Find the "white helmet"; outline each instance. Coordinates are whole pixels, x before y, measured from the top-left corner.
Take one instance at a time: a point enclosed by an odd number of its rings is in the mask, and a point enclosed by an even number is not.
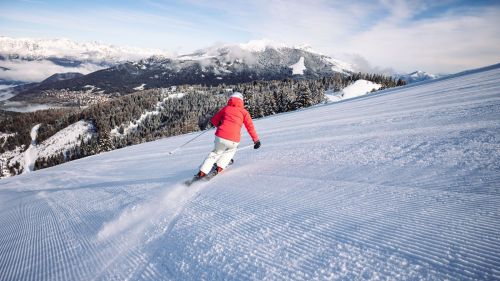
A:
[[[243,95],[239,92],[234,92],[230,97],[232,98],[233,97],[241,99],[242,101],[244,100]]]

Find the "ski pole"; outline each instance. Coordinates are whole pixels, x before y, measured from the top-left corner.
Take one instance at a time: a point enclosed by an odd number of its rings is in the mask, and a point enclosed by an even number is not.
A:
[[[200,137],[204,134],[210,130],[205,130],[203,131],[199,134],[197,135],[193,138],[189,140],[183,144],[179,146],[173,150],[169,152],[169,156],[170,155],[181,149],[181,148],[185,146],[196,139]]]

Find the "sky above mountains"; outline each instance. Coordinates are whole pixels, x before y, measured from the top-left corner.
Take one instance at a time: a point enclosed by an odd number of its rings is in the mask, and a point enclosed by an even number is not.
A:
[[[263,0],[245,1],[200,1],[196,0],[176,1],[143,0],[139,1],[75,1],[17,0],[19,1],[0,1],[0,35],[15,37],[56,38],[62,37],[80,41],[97,41],[116,45],[163,49],[173,53],[186,53],[217,43],[237,43],[263,38],[291,45],[307,43],[315,50],[357,64],[362,71],[392,71],[408,72],[419,69],[434,73],[449,73],[500,62],[500,1],[465,1],[455,0],[433,1],[386,0],[370,1],[267,1]]]

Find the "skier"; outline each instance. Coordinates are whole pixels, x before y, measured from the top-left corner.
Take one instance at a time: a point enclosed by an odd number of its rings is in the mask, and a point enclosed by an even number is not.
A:
[[[217,164],[215,172],[218,173],[225,169],[232,159],[240,142],[242,125],[244,124],[247,131],[251,137],[254,143],[254,149],[257,149],[262,145],[255,130],[251,116],[244,107],[243,95],[238,92],[234,92],[230,97],[226,106],[219,111],[212,117],[211,122],[217,129],[215,135],[214,148],[209,154],[201,166],[199,171],[195,178],[200,179],[206,176],[211,170],[214,164]]]

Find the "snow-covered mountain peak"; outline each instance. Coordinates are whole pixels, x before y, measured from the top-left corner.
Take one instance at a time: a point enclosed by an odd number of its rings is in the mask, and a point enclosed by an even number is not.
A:
[[[408,75],[415,78],[424,77],[429,77],[433,79],[437,77],[436,75],[425,72],[425,71],[418,70],[408,74]]]
[[[47,39],[25,38],[13,38],[4,36],[0,36],[0,82],[9,82],[5,84],[17,84],[20,82],[39,82],[56,73],[75,72],[86,74],[105,68],[130,61],[136,61],[154,56],[170,57],[171,55],[165,51],[153,49],[146,49],[134,47],[122,47],[100,43],[96,41],[88,42],[78,42],[65,38]]]
[[[309,44],[301,44],[294,46],[279,42],[267,39],[260,39],[258,40],[251,40],[245,43],[231,44],[216,44],[211,46],[207,48],[201,49],[193,53],[179,56],[179,58],[187,58],[192,59],[193,57],[204,58],[212,58],[218,56],[232,54],[243,55],[241,54],[252,55],[259,55],[259,54],[270,50],[279,52],[284,49],[293,50],[298,50],[310,53],[320,55],[324,55],[314,50]]]
[[[291,46],[266,39],[260,40],[252,40],[246,43],[232,44],[217,44],[207,48],[199,50],[193,53],[179,56],[177,59],[184,61],[188,60],[199,61],[204,61],[203,65],[208,65],[214,62],[221,63],[224,65],[231,65],[234,63],[243,63],[249,65],[260,65],[266,68],[282,64],[289,66],[297,63],[302,56],[303,58],[303,64],[307,67],[319,68],[327,64],[329,71],[337,72],[353,72],[353,66],[316,51],[308,44],[302,44],[295,46]]]
[[[106,61],[107,62],[121,62],[133,60],[137,60],[155,55],[171,56],[168,52],[156,49],[149,49],[133,47],[122,47],[101,43],[96,41],[88,42],[78,42],[65,38],[46,39],[24,38],[13,38],[4,36],[0,36],[0,55],[5,57],[33,59],[62,58],[80,60],[86,60],[96,62]]]
[[[268,49],[273,49],[277,50],[285,48],[301,50],[312,53],[321,54],[314,50],[310,44],[306,43],[295,45],[288,45],[284,43],[271,40],[267,39],[261,39],[259,40],[251,40],[246,43],[241,43],[237,45],[239,47],[244,50],[252,52],[262,52]]]
[[[419,70],[406,74],[400,75],[396,75],[396,78],[401,79],[407,82],[408,83],[413,83],[427,80],[439,78],[439,75],[431,74],[427,72]]]
[[[249,51],[252,52],[262,52],[269,48],[276,49],[285,48],[288,46],[283,43],[274,42],[274,41],[267,39],[261,39],[259,40],[250,40],[249,42],[245,43],[241,43],[237,45],[237,46],[243,50]]]
[[[289,46],[266,39],[250,41],[246,43],[232,44],[217,44],[186,55],[174,56],[160,50],[120,47],[94,42],[79,43],[68,39],[37,39],[0,37],[0,81],[7,81],[12,85],[13,81],[30,82],[39,82],[56,73],[65,73],[69,72],[87,74],[106,68],[106,75],[96,74],[88,78],[81,78],[75,86],[68,81],[52,86],[56,89],[72,87],[73,90],[81,90],[86,85],[98,85],[102,89],[109,86],[110,80],[115,80],[117,87],[124,87],[123,69],[135,78],[131,80],[142,79],[129,85],[131,90],[142,84],[146,84],[150,87],[169,86],[178,83],[198,83],[215,85],[224,82],[238,83],[256,80],[285,79],[293,76],[308,79],[333,75],[335,73],[346,73],[353,72],[353,67],[346,63],[312,50],[310,45]],[[117,73],[112,77],[108,76],[113,70]],[[34,71],[26,72],[27,68]]]
[[[253,55],[264,52],[268,49],[279,50],[277,49],[286,48],[288,47],[282,43],[277,43],[273,41],[266,39],[260,40],[252,40],[246,43],[228,44],[220,44],[222,43],[215,44],[209,47],[198,50],[193,53],[179,56],[179,58],[184,60],[189,59],[202,59],[218,57],[224,56],[239,57]]]

